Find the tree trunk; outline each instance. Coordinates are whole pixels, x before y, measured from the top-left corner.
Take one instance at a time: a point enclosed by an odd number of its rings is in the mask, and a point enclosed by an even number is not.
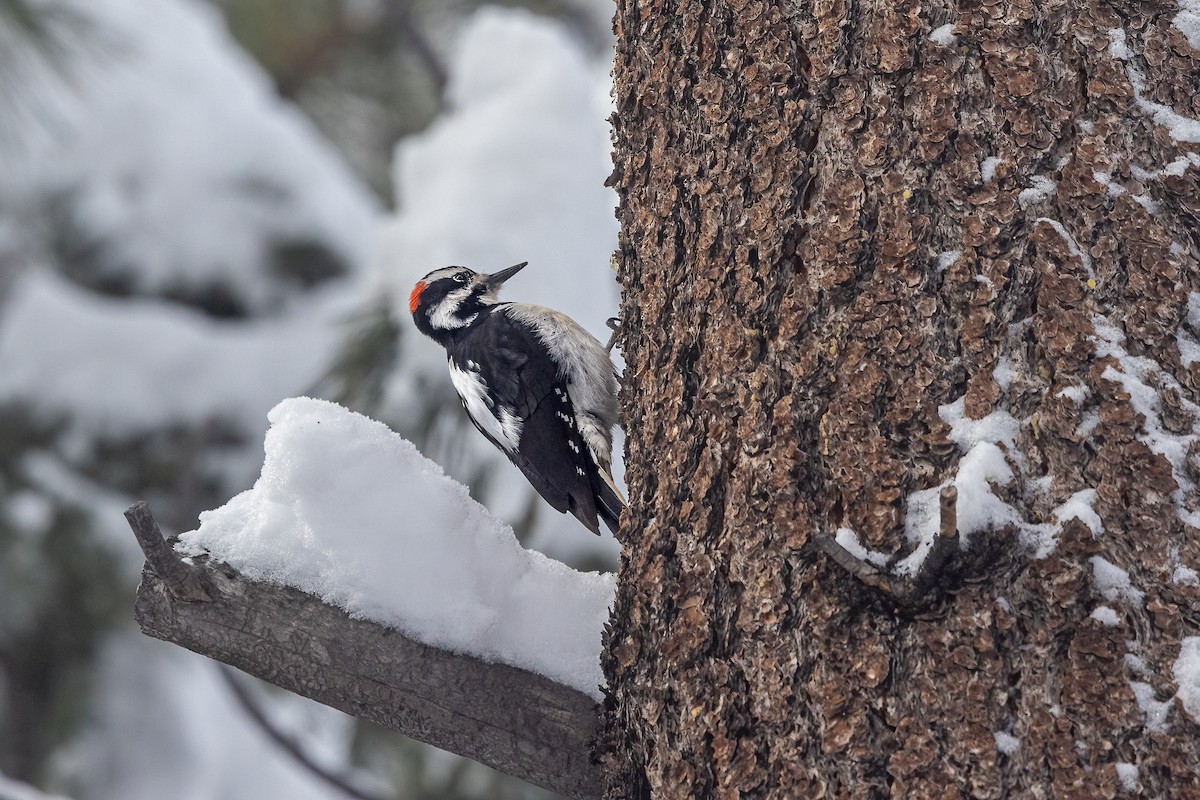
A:
[[[1170,5],[1008,1],[924,6],[916,2],[618,1],[614,183],[620,197],[627,476],[631,493],[613,623],[606,642],[607,730],[601,749],[613,797],[1112,797],[1125,790],[1151,797],[1200,797],[1200,686],[1187,691],[1189,652],[1200,655],[1200,515],[1200,180],[1200,61]],[[817,541],[834,533],[890,560],[876,571],[899,585],[941,487],[956,485],[962,546],[926,592],[894,593],[871,587],[826,556]]]

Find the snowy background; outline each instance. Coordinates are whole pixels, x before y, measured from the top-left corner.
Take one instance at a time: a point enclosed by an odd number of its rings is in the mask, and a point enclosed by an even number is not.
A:
[[[147,499],[170,534],[196,529],[200,511],[221,506],[253,485],[263,466],[268,412],[288,396],[326,397],[387,424],[461,483],[527,546],[582,570],[613,569],[617,546],[545,507],[518,472],[467,425],[450,386],[440,348],[415,333],[402,302],[417,277],[452,262],[491,271],[527,259],[531,266],[506,288],[507,296],[562,308],[603,339],[619,299],[608,261],[616,240],[608,149],[610,4],[605,0],[536,2],[537,12],[470,1],[401,3],[388,0],[152,0],[0,0],[0,694],[0,799],[51,797],[134,800],[344,797],[300,767],[251,721],[210,661],[138,634],[130,616],[141,558],[120,512],[134,499]],[[373,797],[546,797],[547,793],[241,677],[268,717],[313,759]],[[594,619],[604,615],[606,584],[504,544],[507,528],[480,509],[480,524],[496,530],[496,559],[527,559],[531,586],[562,580],[596,584],[578,600]],[[361,417],[306,400],[277,407],[278,438],[307,413],[332,413],[373,442],[393,435]],[[521,607],[499,590],[475,596],[477,612]],[[594,693],[596,676],[586,663],[561,678]],[[387,499],[392,509],[415,497],[410,485]]]

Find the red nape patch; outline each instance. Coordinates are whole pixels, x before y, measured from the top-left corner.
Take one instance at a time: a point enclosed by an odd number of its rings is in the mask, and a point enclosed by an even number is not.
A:
[[[415,313],[419,304],[421,295],[427,284],[422,281],[418,281],[410,295],[409,304],[410,313]]]

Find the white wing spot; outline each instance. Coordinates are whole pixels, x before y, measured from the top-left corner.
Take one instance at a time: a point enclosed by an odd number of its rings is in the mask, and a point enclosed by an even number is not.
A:
[[[500,444],[507,452],[515,452],[519,447],[523,425],[523,421],[503,409],[498,417],[494,411],[481,377],[478,372],[462,370],[451,361],[449,367],[451,380],[467,412],[477,425]]]

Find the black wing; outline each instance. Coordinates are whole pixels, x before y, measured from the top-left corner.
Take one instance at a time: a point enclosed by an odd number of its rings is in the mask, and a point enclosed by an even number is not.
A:
[[[493,409],[510,409],[523,424],[517,450],[505,448],[472,418],[474,425],[520,469],[543,499],[559,512],[570,512],[594,533],[599,533],[594,485],[599,479],[577,425],[575,413],[566,385],[557,375],[557,368],[545,346],[531,329],[510,319],[499,305],[447,350],[459,368],[479,373],[488,394],[488,405]]]

